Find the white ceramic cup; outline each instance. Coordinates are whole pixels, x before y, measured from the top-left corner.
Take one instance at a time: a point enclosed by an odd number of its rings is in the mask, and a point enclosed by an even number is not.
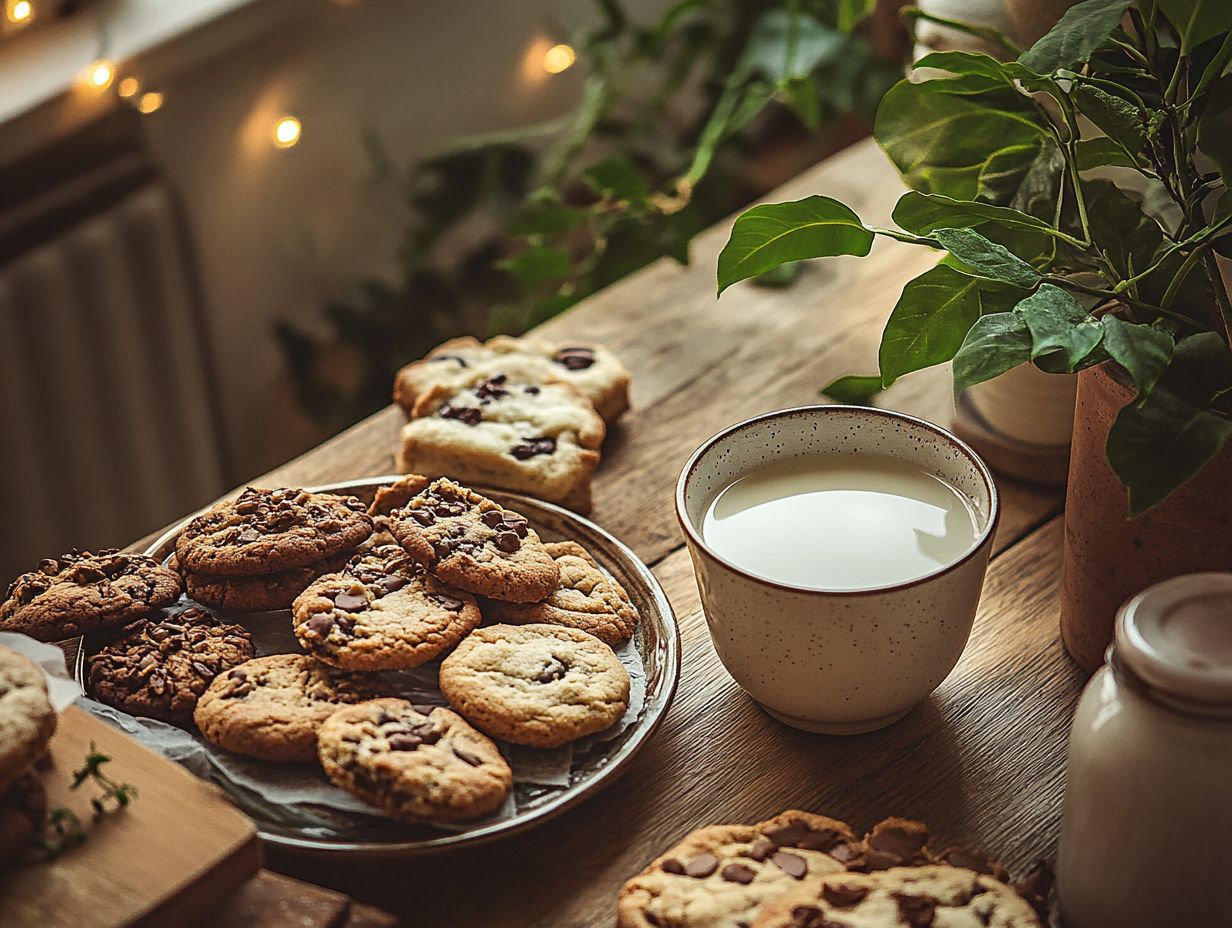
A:
[[[871,731],[895,722],[927,697],[955,666],[966,644],[980,596],[999,512],[996,488],[988,468],[968,446],[935,424],[895,412],[872,408],[827,405],[800,407],[764,414],[736,424],[707,440],[686,463],[677,484],[676,507],[694,565],[710,634],[718,656],[733,678],[771,715],[789,725],[814,732],[845,734]],[[714,497],[738,478],[768,461],[817,454],[892,456],[924,468],[966,497],[975,513],[978,532],[973,546],[955,561],[917,579],[883,587],[834,591],[794,586],[761,578],[718,554],[702,538],[704,514]]]

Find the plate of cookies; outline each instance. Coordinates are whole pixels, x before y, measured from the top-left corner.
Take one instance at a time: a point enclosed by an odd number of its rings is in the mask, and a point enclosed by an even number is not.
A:
[[[509,835],[572,806],[610,782],[653,734],[671,701],[679,674],[680,646],[674,616],[658,581],[632,551],[590,521],[555,505],[515,494],[410,475],[367,479],[311,489],[249,489],[177,525],[141,555],[78,553],[40,566],[33,593],[18,591],[29,607],[52,590],[58,602],[107,603],[107,616],[69,609],[63,626],[83,635],[76,671],[91,710],[220,787],[255,821],[267,843],[309,852],[412,856]]]

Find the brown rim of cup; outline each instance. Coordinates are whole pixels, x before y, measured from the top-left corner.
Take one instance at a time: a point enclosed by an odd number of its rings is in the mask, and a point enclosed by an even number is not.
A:
[[[785,408],[753,416],[725,428],[704,441],[689,457],[677,481],[675,496],[675,508],[677,519],[688,539],[716,561],[734,573],[765,586],[791,592],[832,596],[855,596],[880,594],[908,589],[948,573],[964,564],[989,544],[994,536],[1000,517],[999,494],[990,469],[971,447],[944,428],[926,420],[900,412],[878,408],[838,404],[815,404]],[[899,420],[932,433],[961,452],[971,463],[984,482],[989,494],[990,513],[987,525],[971,548],[959,559],[912,580],[882,586],[841,590],[807,587],[773,581],[753,573],[718,554],[705,540],[685,514],[685,487],[705,453],[729,436],[769,420],[789,418],[823,411],[837,413],[857,413]]]

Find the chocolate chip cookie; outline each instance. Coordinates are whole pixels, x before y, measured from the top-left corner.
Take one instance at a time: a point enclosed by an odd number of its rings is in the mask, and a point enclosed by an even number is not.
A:
[[[482,616],[473,596],[430,576],[396,544],[378,547],[351,560],[341,572],[318,578],[294,601],[293,614],[296,635],[303,647],[318,659],[342,669],[364,671],[413,668],[431,660],[451,648],[480,623]]]
[[[494,743],[448,709],[430,706],[419,707],[400,699],[380,699],[336,711],[321,727],[318,742],[318,755],[325,772],[335,785],[384,810],[392,817],[411,823],[420,821],[451,822],[470,821],[488,815],[502,805],[512,786],[512,772]]]
[[[559,568],[526,518],[444,477],[436,481],[387,518],[387,527],[410,556],[440,579],[463,590],[496,599],[518,602],[533,602],[546,598],[555,588],[559,579]]]
[[[106,645],[90,658],[88,675],[92,696],[132,715],[154,718],[180,726],[190,725],[199,698],[219,673],[244,663],[255,655],[250,633],[242,626],[225,623],[204,610],[190,608],[175,614],[137,621],[125,628],[117,640]]]
[[[387,516],[395,510],[403,507],[413,498],[426,489],[432,482],[430,478],[409,472],[387,486],[378,488],[368,510],[369,514],[375,517]]]
[[[459,390],[438,386],[423,394],[416,403],[411,420],[403,428],[397,464],[399,471],[451,475],[464,482],[500,487],[557,503],[579,512],[588,512],[591,505],[591,477],[598,464],[606,426],[588,401],[567,383],[525,383],[502,372]]]
[[[106,549],[95,554],[74,549],[58,559],[44,559],[35,570],[21,575],[10,586],[7,599],[0,606],[0,630],[22,633],[44,641],[57,641],[92,631],[121,625],[175,602],[184,588],[179,575],[148,557]]]
[[[554,747],[607,728],[622,717],[628,705],[630,682],[627,672],[607,645],[585,632],[565,627],[539,624],[535,625],[496,625],[475,629],[441,664],[438,683],[448,702],[466,719],[493,737],[536,747]]]
[[[232,577],[201,575],[182,572],[189,598],[212,609],[244,612],[263,612],[290,608],[295,598],[317,577],[340,570],[352,556],[352,552],[347,551],[330,558],[301,567],[270,574]],[[178,559],[174,554],[168,562],[168,567],[179,570]]]
[[[372,533],[373,523],[362,502],[353,497],[314,493],[299,489],[258,489],[249,487],[236,499],[221,502],[191,521],[177,539],[176,552],[180,568],[189,574],[233,577],[271,574],[311,564],[354,548]]]
[[[30,660],[13,650],[0,646],[0,792],[4,791],[26,772],[45,751],[48,742],[56,727],[57,717],[51,705],[43,672]]]
[[[0,793],[0,873],[4,873],[4,867],[30,848],[33,840],[42,830],[46,815],[46,795],[40,776],[34,773],[28,773],[20,778],[6,790]]]
[[[422,360],[406,365],[396,376],[393,399],[410,415],[418,398],[434,387],[441,386],[456,391],[503,371],[509,376],[532,384],[558,380],[569,383],[587,398],[605,421],[612,422],[629,408],[629,374],[613,353],[599,344],[582,342],[554,343],[531,337],[496,336],[483,344],[469,337],[450,340],[437,347]]]
[[[573,541],[545,543],[545,548],[557,563],[560,573],[557,588],[543,601],[529,604],[492,601],[485,607],[485,613],[498,621],[519,624],[542,623],[576,628],[594,635],[614,648],[630,638],[634,632],[639,618],[637,610],[620,584],[602,570],[585,548]]]
[[[618,928],[750,928],[765,902],[800,885],[807,878],[847,872],[844,864],[832,854],[858,843],[850,828],[843,822],[804,812],[790,811],[755,825],[715,825],[696,830],[624,885],[618,897]]]
[[[1041,922],[1029,904],[1012,889],[996,879],[961,868],[935,865],[915,867],[898,867],[867,874],[833,874],[806,881],[765,904],[752,924],[753,928],[928,928],[1040,928]]]
[[[378,678],[340,671],[320,663],[306,655],[281,654],[255,658],[217,676],[198,702],[193,719],[207,740],[227,750],[267,760],[293,762],[313,762],[316,758],[317,731],[326,718],[343,706],[386,695]]]

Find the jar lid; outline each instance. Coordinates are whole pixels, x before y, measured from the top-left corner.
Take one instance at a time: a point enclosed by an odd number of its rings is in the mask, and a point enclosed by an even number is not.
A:
[[[1130,670],[1154,691],[1183,700],[1207,704],[1232,704],[1232,573],[1209,572],[1182,576],[1159,583],[1143,591],[1123,606],[1118,615],[1115,634],[1117,654]]]

